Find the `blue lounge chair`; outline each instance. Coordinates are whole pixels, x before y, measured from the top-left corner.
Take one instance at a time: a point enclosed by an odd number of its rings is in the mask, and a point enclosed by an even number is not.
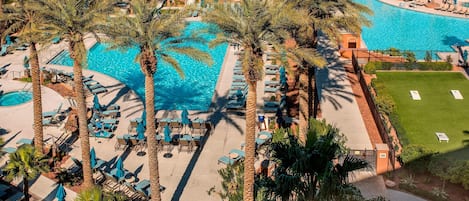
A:
[[[227,156],[223,156],[218,159],[218,164],[221,163],[228,165],[228,164],[231,165],[235,163],[236,162],[235,160],[230,158]]]
[[[275,75],[279,72],[276,70],[275,70],[266,69],[265,72],[266,75]]]
[[[233,82],[245,82],[245,78],[244,75],[233,75],[232,78],[233,78]]]
[[[59,103],[61,104],[58,106],[57,110],[45,112],[42,113],[42,116],[43,118],[52,117],[60,113],[63,103]]]
[[[273,93],[277,92],[280,88],[276,87],[266,87],[265,89],[264,87],[264,92],[267,93]]]
[[[246,157],[245,156],[245,152],[241,150],[237,149],[233,149],[228,153],[235,153],[237,154],[242,158]]]
[[[3,147],[2,150],[3,152],[8,153],[12,153],[16,152],[17,149],[13,147]]]
[[[27,144],[31,145],[33,142],[33,140],[31,139],[25,138],[23,138],[19,140],[15,143],[20,145]]]
[[[225,107],[228,109],[241,109],[245,107],[246,100],[244,99],[246,98],[241,98],[243,99],[234,100],[230,100]]]
[[[280,82],[278,81],[272,81],[269,80],[265,81],[265,86],[275,86],[273,87],[277,86],[280,86]]]
[[[52,40],[52,43],[55,44],[59,43],[61,39],[58,35],[56,38],[55,36]]]
[[[119,115],[119,110],[105,110],[107,111],[103,111],[101,114],[104,116],[114,116],[114,117]]]
[[[0,68],[0,75],[2,75],[6,73],[8,71],[7,68],[8,67],[12,64],[11,63],[7,63],[9,64],[6,64],[1,67]]]
[[[5,44],[1,46],[0,55],[1,56],[5,56],[8,52],[7,47],[8,49],[8,45],[5,45]]]
[[[103,87],[99,87],[101,88],[95,88],[97,89],[90,90],[92,94],[96,94],[103,93],[107,92],[107,89]]]
[[[95,137],[100,138],[112,138],[114,134],[110,132],[102,130],[95,132],[94,135]]]
[[[246,86],[248,85],[244,82],[234,82],[230,85],[233,86]]]
[[[86,86],[90,89],[88,90],[92,90],[100,88],[104,88],[104,86],[99,83],[92,85],[88,85]]]

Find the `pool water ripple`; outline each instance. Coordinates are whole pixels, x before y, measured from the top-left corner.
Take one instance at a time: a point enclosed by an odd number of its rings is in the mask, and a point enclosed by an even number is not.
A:
[[[381,50],[388,49],[392,47],[402,50],[410,50],[415,52],[419,58],[423,58],[426,50],[446,52],[453,52],[451,45],[467,45],[465,40],[469,38],[469,20],[460,18],[442,16],[419,12],[406,9],[400,8],[383,3],[377,0],[353,0],[368,6],[375,14],[367,17],[372,21],[372,27],[363,27],[362,36],[368,49],[373,50]]]
[[[227,44],[220,45],[210,50],[207,45],[195,44],[189,44],[198,48],[211,54],[215,65],[209,66],[201,62],[196,61],[185,55],[175,55],[180,64],[185,74],[185,79],[181,78],[173,68],[168,64],[159,59],[157,70],[155,77],[155,109],[160,110],[179,110],[183,109],[207,111],[210,105],[227,48]],[[138,52],[138,48],[132,48],[125,50],[107,50],[107,44],[98,43],[88,51],[88,68],[105,74],[113,77],[124,83],[138,94],[143,99],[145,94],[144,89],[144,76],[140,68],[139,64],[135,62],[135,58]],[[69,53],[65,51],[53,59],[50,63],[62,65],[72,66],[73,62],[69,57]],[[200,22],[190,22],[185,31],[185,35],[210,25]],[[210,34],[203,34],[204,38],[211,40],[215,36]]]

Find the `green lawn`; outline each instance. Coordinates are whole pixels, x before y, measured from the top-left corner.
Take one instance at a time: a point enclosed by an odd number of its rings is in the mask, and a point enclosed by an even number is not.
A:
[[[465,158],[469,159],[469,149],[463,140],[469,140],[469,121],[469,82],[461,73],[445,72],[377,72],[378,79],[384,83],[388,91],[394,99],[396,104],[396,110],[402,125],[406,131],[407,138],[411,144],[422,144],[427,146],[442,153],[453,153],[457,155],[457,158]],[[438,141],[435,132],[445,132],[449,138],[449,143]],[[462,100],[455,100],[449,91],[453,89],[459,90],[465,99]],[[422,100],[412,100],[409,90],[418,90]]]

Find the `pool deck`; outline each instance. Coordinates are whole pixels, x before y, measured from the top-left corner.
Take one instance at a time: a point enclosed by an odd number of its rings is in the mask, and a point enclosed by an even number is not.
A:
[[[224,107],[227,101],[225,97],[228,92],[232,82],[233,68],[237,59],[233,45],[228,47],[227,52],[216,88],[211,108],[207,112],[189,111],[189,118],[193,119],[197,117],[210,120],[214,127],[213,131],[207,138],[202,148],[190,153],[184,151],[179,152],[175,146],[171,151],[173,158],[164,158],[165,149],[159,153],[160,182],[167,189],[162,194],[162,200],[201,200],[208,201],[221,199],[216,194],[208,195],[207,191],[211,188],[221,189],[221,179],[216,171],[225,166],[217,164],[217,159],[234,148],[239,148],[244,139],[245,118],[242,112],[227,111]],[[344,77],[343,66],[338,63],[331,63],[332,68],[321,74],[324,85],[324,90],[321,109],[324,117],[330,122],[336,124],[346,135],[353,136],[349,145],[357,144],[357,149],[370,146],[369,139],[363,126],[363,121],[359,112],[348,82]],[[108,87],[108,92],[99,95],[101,104],[118,103],[121,107],[118,127],[114,134],[119,135],[125,134],[129,125],[129,119],[140,117],[143,110],[143,103],[134,92],[112,77],[93,71],[85,70],[84,75],[94,75],[94,79]],[[32,101],[18,106],[6,107],[0,107],[0,126],[11,131],[7,134],[2,136],[7,142],[6,147],[16,147],[16,141],[22,138],[33,138],[32,117]],[[150,170],[147,157],[138,156],[135,151],[114,150],[116,137],[108,140],[91,138],[90,143],[95,148],[98,158],[115,162],[120,155],[124,160],[124,168],[132,172],[136,172],[138,179],[148,179]],[[1,89],[7,91],[25,89],[25,84],[11,79],[20,76],[23,70],[23,57],[29,54],[29,50],[25,51],[16,51],[0,58],[0,64],[13,63],[8,68],[9,72],[0,79]],[[67,97],[63,97],[47,87],[43,87],[43,111],[55,110],[60,103],[65,104],[64,108],[72,103]],[[70,67],[46,64],[45,62],[67,47],[63,40],[61,43],[47,47],[45,51],[40,52],[41,66],[63,70],[72,71]],[[41,179],[36,180],[31,187],[31,192],[37,199],[44,199],[48,192],[53,192],[55,188],[48,179],[41,176]],[[63,134],[63,125],[59,127],[46,127],[44,131],[45,139],[53,140]],[[170,117],[180,117],[180,111],[158,111],[155,118]],[[71,146],[72,150],[69,154],[77,159],[81,158],[80,144],[78,141]],[[258,83],[258,107],[263,106],[263,82]],[[87,39],[86,44],[88,48],[94,44],[93,39]],[[67,194],[67,200],[73,200],[74,192]],[[92,105],[92,95],[87,98],[87,104]],[[7,158],[3,157],[0,165],[4,164]],[[383,0],[398,3],[403,1]],[[336,108],[337,104],[341,107]]]

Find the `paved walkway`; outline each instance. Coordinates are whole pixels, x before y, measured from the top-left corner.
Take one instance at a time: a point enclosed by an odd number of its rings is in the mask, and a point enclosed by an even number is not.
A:
[[[322,47],[321,52],[327,58],[329,63],[327,67],[317,71],[317,81],[318,93],[320,100],[320,105],[322,117],[329,123],[334,125],[344,134],[347,139],[346,146],[353,150],[372,150],[373,148],[369,137],[357,103],[351,85],[350,81],[345,71],[344,65],[344,61],[339,60],[337,51],[331,48],[326,44],[321,44]]]

